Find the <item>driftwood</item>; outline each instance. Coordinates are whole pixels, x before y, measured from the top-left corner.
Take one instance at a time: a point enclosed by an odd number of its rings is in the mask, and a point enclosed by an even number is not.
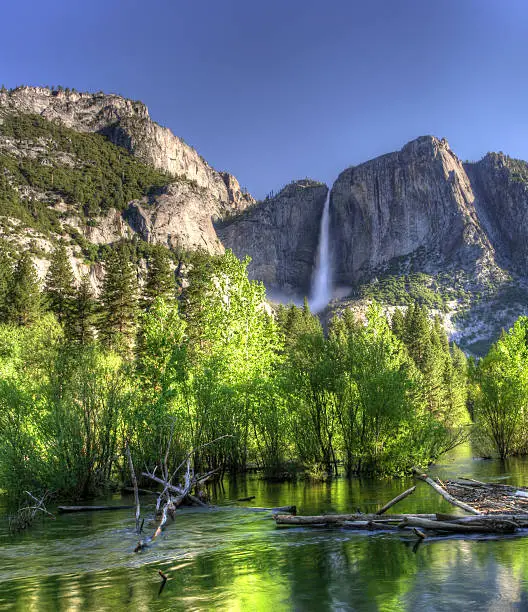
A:
[[[30,492],[25,490],[26,494],[34,504],[23,507],[18,510],[14,516],[10,517],[9,522],[9,527],[11,532],[19,532],[29,527],[35,519],[39,511],[53,519],[57,518],[53,514],[46,509],[45,502],[49,496],[49,492],[45,492],[43,496],[39,499]]]
[[[306,516],[296,516],[280,514],[273,515],[273,518],[278,526],[322,526],[340,526],[346,523],[350,523],[359,521],[368,522],[374,522],[378,524],[389,524],[393,522],[401,523],[407,516],[415,516],[432,520],[436,518],[435,514],[423,514],[413,515],[401,514],[380,516],[376,514],[364,514],[357,513],[353,514],[337,514]]]
[[[427,538],[427,531],[442,534],[511,534],[528,527],[528,512],[511,513],[507,512],[485,514],[455,498],[442,487],[416,468],[420,478],[424,480],[452,504],[471,512],[472,516],[464,516],[445,514],[383,514],[391,507],[414,491],[415,487],[407,490],[386,504],[375,514],[340,514],[305,516],[293,516],[289,514],[278,514],[273,516],[277,526],[319,527],[374,531],[379,530],[411,530],[418,538],[414,550],[418,547],[420,542]],[[466,490],[481,489],[489,485],[465,479],[465,482],[454,482],[453,487],[462,487]],[[519,492],[516,488],[508,485],[498,485],[502,495],[506,494],[512,496]]]
[[[136,533],[140,534],[140,504],[138,486],[134,468],[128,441],[126,443],[126,450],[133,487],[136,507],[135,518],[136,529]]]
[[[428,484],[438,493],[451,504],[460,508],[472,514],[481,514],[480,511],[454,497],[449,493],[441,486],[435,482],[418,468],[413,466],[413,471],[418,478],[424,481]]]
[[[107,505],[105,506],[58,506],[57,510],[60,513],[91,512],[98,511],[106,511],[128,509],[136,507],[132,505]]]
[[[383,506],[376,514],[381,515],[397,503],[410,495],[416,490],[416,486],[413,486],[396,497]]]
[[[159,536],[165,528],[170,518],[174,520],[177,508],[185,503],[206,507],[208,506],[192,492],[218,472],[218,468],[201,475],[195,474],[191,461],[192,456],[199,450],[227,437],[233,437],[229,435],[224,435],[214,440],[189,451],[183,460],[171,474],[169,474],[168,465],[169,452],[172,441],[173,428],[171,428],[168,445],[161,466],[161,477],[156,476],[155,471],[145,471],[141,474],[164,487],[159,495],[156,504],[156,512],[161,514],[160,522],[153,535],[139,541],[133,552],[140,552]],[[177,485],[172,482],[183,466],[187,467],[181,484]]]
[[[436,531],[444,531],[456,533],[513,533],[517,530],[517,525],[511,521],[501,521],[495,520],[491,522],[470,523],[470,524],[451,521],[449,522],[445,521],[431,520],[415,517],[406,517],[404,521],[404,526],[408,526],[428,529]]]
[[[256,496],[252,495],[254,496],[243,497],[245,498],[240,498],[236,501],[241,502],[245,502],[252,501]]]

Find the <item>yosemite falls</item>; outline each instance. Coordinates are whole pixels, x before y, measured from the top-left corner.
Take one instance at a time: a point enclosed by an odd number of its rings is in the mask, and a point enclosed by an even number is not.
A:
[[[311,310],[315,313],[322,311],[328,304],[332,296],[332,276],[330,246],[330,206],[331,188],[329,187],[323,209],[318,248],[316,266],[313,277],[311,291],[311,296],[309,302]]]

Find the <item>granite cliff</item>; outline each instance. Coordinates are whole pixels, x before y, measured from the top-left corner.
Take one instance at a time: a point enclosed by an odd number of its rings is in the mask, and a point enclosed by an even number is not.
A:
[[[218,224],[217,233],[224,246],[231,248],[239,258],[249,255],[252,261],[249,266],[250,277],[263,281],[269,289],[295,296],[308,295],[318,246],[320,221],[328,187],[321,183],[306,179],[291,183],[285,187],[274,197],[268,199],[224,223]]]
[[[263,281],[269,289],[300,298],[309,293],[316,257],[322,211],[329,187],[331,240],[334,283],[348,299],[333,303],[333,308],[356,307],[375,296],[389,307],[404,304],[411,298],[420,299],[453,319],[452,332],[470,344],[495,335],[526,309],[528,297],[528,164],[499,153],[490,153],[476,163],[462,163],[445,140],[426,135],[411,141],[400,150],[344,170],[332,186],[307,179],[290,183],[275,196],[256,203],[231,174],[213,169],[195,150],[170,131],[151,120],[145,104],[118,96],[34,87],[0,90],[0,235],[14,246],[33,249],[42,276],[45,272],[47,254],[59,236],[67,240],[77,271],[90,269],[96,286],[100,278],[100,267],[90,255],[96,249],[123,239],[162,244],[176,251],[203,250],[212,254],[231,248],[238,257],[251,256],[250,276]]]

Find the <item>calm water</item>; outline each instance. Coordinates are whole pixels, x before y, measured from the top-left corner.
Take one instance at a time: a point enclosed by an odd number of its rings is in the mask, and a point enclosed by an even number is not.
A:
[[[11,539],[0,526],[0,610],[98,610],[306,610],[498,610],[528,610],[528,538],[490,539],[431,539],[416,548],[413,536],[394,534],[359,535],[342,530],[277,529],[268,512],[248,511],[241,503],[237,509],[182,510],[154,546],[137,555],[132,552],[136,542],[132,510],[59,516],[56,521],[38,522],[29,532]],[[373,510],[412,484],[410,480],[336,482],[329,484],[267,484],[253,478],[242,482],[227,484],[215,502],[220,505],[248,494],[257,498],[245,506],[297,505],[301,514]],[[516,484],[528,484],[528,462],[520,460],[501,465],[497,462],[472,460],[467,447],[431,471],[441,476],[461,475]],[[399,512],[453,511],[424,483],[419,483],[416,493],[398,506]],[[170,577],[160,596],[159,569]]]

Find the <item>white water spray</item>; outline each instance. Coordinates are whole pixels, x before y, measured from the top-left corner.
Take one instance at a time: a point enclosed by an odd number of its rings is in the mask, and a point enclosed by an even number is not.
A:
[[[323,208],[316,265],[312,281],[311,296],[309,302],[312,312],[317,313],[324,309],[328,304],[332,296],[332,277],[329,234],[330,232],[330,202],[331,188],[329,188]]]

